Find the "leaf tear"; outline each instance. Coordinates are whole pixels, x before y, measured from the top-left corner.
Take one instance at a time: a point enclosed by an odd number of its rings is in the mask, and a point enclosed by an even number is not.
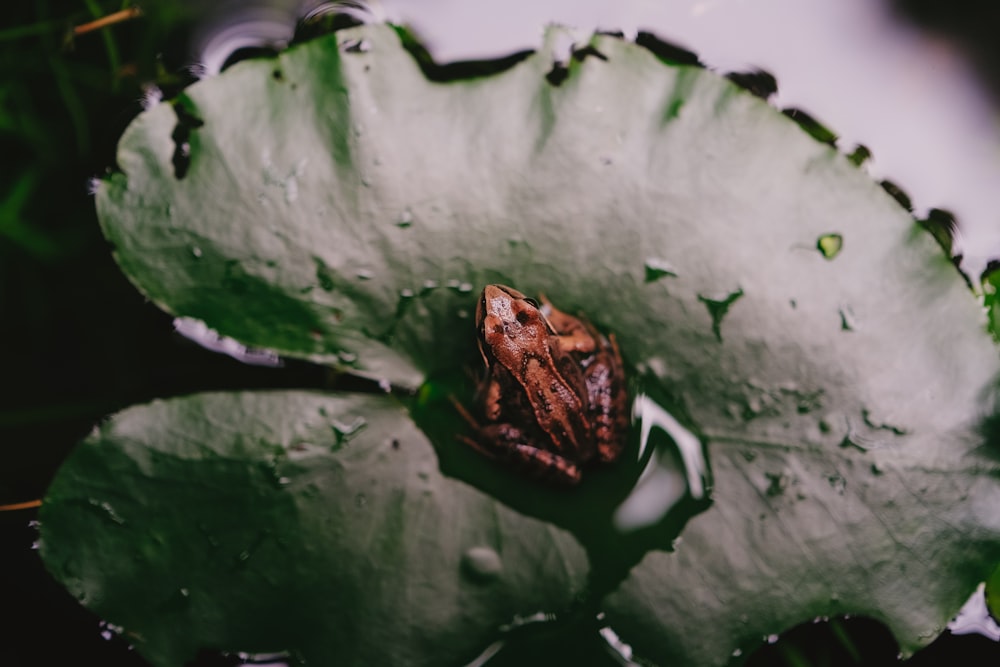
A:
[[[179,100],[172,105],[177,118],[177,123],[171,135],[175,148],[171,160],[175,178],[179,180],[185,178],[191,164],[191,147],[190,142],[192,131],[204,126],[204,121],[189,110]]]
[[[688,49],[662,39],[650,32],[640,31],[635,39],[635,43],[651,52],[662,61],[669,64],[685,65],[699,67],[705,67],[696,54]]]
[[[569,76],[569,71],[568,67],[557,62],[553,64],[552,68],[545,76],[545,78],[549,84],[555,87],[559,87]]]
[[[953,213],[945,209],[931,208],[926,218],[917,220],[918,224],[933,236],[948,258],[953,257],[953,250],[955,235],[957,231],[958,224]]]
[[[442,83],[486,77],[504,72],[534,54],[534,50],[523,50],[502,58],[487,60],[478,60],[460,61],[442,64],[436,63],[427,50],[408,30],[400,26],[393,26],[404,48],[414,59],[426,78],[431,82]]]
[[[572,55],[573,59],[579,62],[581,62],[589,56],[594,57],[602,61],[608,62],[608,57],[602,53],[595,47],[592,45],[586,45],[586,46],[573,50]]]
[[[734,83],[741,88],[761,99],[767,100],[777,93],[778,89],[777,80],[771,73],[761,69],[754,69],[746,72],[732,72],[726,75],[726,78]]]
[[[895,200],[902,207],[908,212],[912,212],[913,208],[911,199],[903,189],[892,181],[886,179],[881,181],[879,184],[887,194]]]
[[[802,110],[794,107],[790,107],[782,110],[783,114],[795,122],[804,131],[820,143],[826,144],[835,147],[838,137],[834,132],[814,118],[813,116]]]
[[[728,312],[733,303],[734,303],[744,295],[742,288],[737,288],[737,290],[721,298],[714,298],[698,294],[698,298],[707,308],[712,319],[712,330],[719,342],[722,342],[721,329],[721,322]]]

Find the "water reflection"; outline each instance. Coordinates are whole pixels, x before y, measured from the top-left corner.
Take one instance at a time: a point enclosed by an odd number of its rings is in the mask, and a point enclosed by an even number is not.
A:
[[[990,615],[985,594],[985,585],[981,583],[953,620],[949,623],[948,628],[955,635],[972,634],[979,634],[1000,643],[1000,624]]]
[[[248,347],[231,338],[220,334],[206,325],[203,321],[186,317],[180,317],[174,319],[173,326],[177,333],[207,349],[225,354],[244,363],[251,365],[275,367],[282,367],[282,361],[278,355],[270,350]],[[196,257],[201,255],[201,249],[192,249]]]
[[[639,394],[633,404],[633,420],[638,422],[640,428],[638,457],[648,461],[632,491],[613,513],[613,524],[619,531],[626,532],[653,525],[660,520],[689,492],[693,500],[705,499],[709,487],[708,466],[702,441],[647,395]],[[647,451],[652,448],[653,429],[661,429],[670,439],[675,447],[663,446],[657,451],[650,451],[647,459]]]
[[[200,74],[207,76],[218,74],[238,52],[247,51],[254,53],[264,50],[276,51],[286,47],[293,35],[298,10],[295,2],[271,0],[270,2],[230,2],[213,3],[212,7],[198,23],[192,37],[192,47]]]

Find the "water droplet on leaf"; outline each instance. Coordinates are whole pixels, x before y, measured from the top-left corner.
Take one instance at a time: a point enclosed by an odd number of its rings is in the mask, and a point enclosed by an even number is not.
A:
[[[749,397],[747,400],[742,413],[743,420],[749,421],[760,415],[763,411],[763,407],[759,397]]]
[[[353,39],[344,41],[341,45],[342,49],[345,53],[367,53],[371,48],[371,42],[367,39]]]
[[[463,572],[472,579],[482,584],[495,579],[501,574],[503,568],[500,556],[494,549],[484,546],[475,546],[468,549],[463,555],[461,561],[461,567]]]
[[[284,190],[285,200],[287,204],[293,204],[297,199],[299,190],[297,179],[294,175],[290,175],[284,183]]]

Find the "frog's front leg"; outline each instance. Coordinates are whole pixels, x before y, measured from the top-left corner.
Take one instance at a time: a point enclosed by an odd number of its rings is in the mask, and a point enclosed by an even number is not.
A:
[[[590,353],[596,348],[596,342],[594,337],[581,320],[557,309],[544,295],[540,293],[539,298],[542,304],[542,312],[556,331],[558,335],[554,341],[563,352],[570,352]]]

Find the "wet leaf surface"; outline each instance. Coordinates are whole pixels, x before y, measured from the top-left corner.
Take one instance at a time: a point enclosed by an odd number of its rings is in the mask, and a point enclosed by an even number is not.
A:
[[[45,527],[41,550],[49,569],[79,600],[125,629],[126,638],[154,664],[181,665],[203,648],[267,652],[288,651],[312,664],[427,663],[431,655],[448,665],[470,660],[493,639],[497,628],[526,608],[565,609],[586,585],[587,561],[583,551],[568,533],[520,515],[469,486],[441,475],[432,447],[393,398],[371,395],[338,396],[289,391],[208,394],[133,407],[116,416],[78,447],[49,492],[40,518]]]
[[[584,608],[603,608],[616,631],[644,657],[662,663],[724,664],[734,651],[814,616],[861,612],[889,624],[906,652],[932,639],[1000,558],[1000,473],[996,438],[978,424],[997,411],[988,394],[1000,366],[979,305],[932,236],[852,162],[759,99],[709,71],[662,61],[644,48],[602,35],[573,51],[602,55],[567,59],[556,86],[549,79],[554,29],[540,51],[487,78],[430,82],[389,27],[371,26],[300,46],[271,61],[246,62],[141,115],[120,140],[119,173],[100,183],[96,205],[125,274],[157,304],[243,342],[417,388],[409,416],[389,398],[282,394],[196,397],[127,410],[81,447],[61,472],[45,505],[43,554],[56,576],[101,614],[140,634],[143,654],[162,665],[195,647],[289,649],[347,660],[469,658],[460,636],[485,649],[505,615],[578,608],[568,602],[581,588],[573,535],[589,557]],[[670,436],[655,428],[652,448],[635,438],[619,466],[587,472],[579,491],[544,490],[458,446],[450,395],[472,400],[466,367],[477,362],[472,325],[476,294],[488,282],[504,282],[586,316],[618,338],[634,387],[678,421]],[[664,486],[679,432],[703,445],[712,471],[685,481],[712,484],[711,503],[691,497],[638,530],[614,519],[646,478]],[[369,425],[337,451],[329,420],[313,436],[315,470],[280,454],[291,446],[282,429],[304,428],[324,400],[331,420],[357,414]],[[184,518],[214,507],[233,532],[228,553],[216,561],[194,551]],[[253,582],[227,579],[233,557],[284,532],[287,523],[296,535],[262,562]],[[476,598],[492,565],[452,532],[487,533],[503,564],[496,600]],[[173,462],[174,450],[223,448],[221,453],[185,460],[183,471],[148,465],[153,451]],[[175,173],[176,129],[180,117],[200,120],[186,125],[184,178]],[[275,482],[269,455],[294,489],[319,488],[314,500]],[[540,540],[564,556],[555,565],[528,548]],[[358,605],[368,622],[342,625],[339,614]],[[290,601],[316,613],[286,624]],[[130,535],[80,556],[83,543]],[[164,523],[138,537],[121,526]],[[152,598],[142,590],[150,578],[166,583]],[[258,492],[233,499],[230,481]],[[397,508],[414,497],[425,510]],[[383,620],[408,622],[390,634]],[[405,629],[432,628],[418,639]],[[373,523],[357,524],[362,508]]]

